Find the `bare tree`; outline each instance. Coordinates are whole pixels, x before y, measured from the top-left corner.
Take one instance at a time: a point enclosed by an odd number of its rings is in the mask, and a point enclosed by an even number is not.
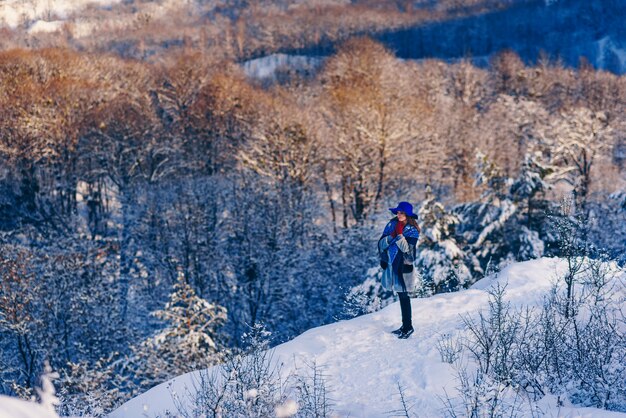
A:
[[[402,155],[409,132],[408,100],[399,76],[403,67],[383,46],[368,39],[355,39],[344,44],[336,56],[329,61],[322,76],[327,102],[324,111],[328,122],[332,127],[333,140],[330,146],[329,153],[336,157],[339,167],[339,174],[344,215],[343,227],[347,226],[347,210],[357,223],[362,223],[377,206],[386,190],[388,177],[398,174],[388,167],[390,157]]]
[[[593,170],[594,165],[605,156],[605,152],[610,148],[613,131],[610,122],[610,115],[603,112],[593,112],[586,108],[579,107],[562,113],[553,122],[550,133],[553,144],[553,162],[560,168],[551,177],[558,181],[563,181],[571,185],[574,189],[576,203],[586,218],[588,215],[587,204],[590,196]]]

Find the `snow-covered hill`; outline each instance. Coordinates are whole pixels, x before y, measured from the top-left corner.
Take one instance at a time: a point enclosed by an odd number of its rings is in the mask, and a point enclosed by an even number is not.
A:
[[[404,395],[416,417],[435,417],[443,415],[442,397],[455,394],[457,384],[452,366],[442,361],[436,345],[442,335],[462,332],[463,328],[460,315],[467,313],[473,314],[487,307],[488,297],[487,290],[496,283],[507,284],[507,298],[513,306],[538,305],[556,280],[565,271],[566,265],[561,260],[546,258],[510,265],[497,276],[487,277],[468,290],[456,293],[442,294],[426,299],[412,299],[413,319],[416,332],[409,340],[400,340],[389,333],[400,323],[400,308],[396,302],[375,313],[309,330],[291,341],[275,347],[274,361],[284,363],[281,373],[289,373],[295,365],[314,362],[325,367],[328,385],[331,389],[336,415],[342,417],[386,417],[401,407],[398,391],[398,383],[404,388]],[[131,400],[110,414],[109,418],[165,416],[165,410],[177,412],[172,393],[182,394],[194,388],[195,371],[166,382]],[[545,417],[626,417],[624,414],[589,408],[575,408],[571,406],[558,406],[555,397],[547,396],[535,405]]]

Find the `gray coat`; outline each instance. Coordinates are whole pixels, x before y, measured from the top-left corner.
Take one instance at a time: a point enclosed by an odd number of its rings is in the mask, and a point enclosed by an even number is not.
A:
[[[419,237],[419,233],[416,228],[409,224],[404,227],[402,235],[392,238],[391,234],[397,224],[397,218],[393,218],[387,225],[378,243],[378,249],[382,261],[387,263],[387,267],[383,270],[382,281],[383,288],[387,290],[399,292],[410,292],[414,291],[417,285],[417,275],[414,274],[414,268],[413,264],[416,258],[416,245]]]

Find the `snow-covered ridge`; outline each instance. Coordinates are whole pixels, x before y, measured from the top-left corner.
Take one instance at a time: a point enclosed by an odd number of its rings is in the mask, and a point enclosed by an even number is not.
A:
[[[409,340],[399,340],[388,332],[400,324],[400,308],[396,302],[375,313],[309,330],[291,341],[275,347],[274,360],[284,364],[281,373],[289,373],[297,361],[313,362],[324,366],[333,395],[337,415],[363,418],[388,416],[390,412],[399,409],[398,382],[403,386],[406,396],[419,416],[431,417],[442,416],[442,404],[439,398],[454,392],[457,385],[451,365],[442,362],[436,343],[443,334],[455,334],[463,330],[459,315],[475,313],[486,308],[489,296],[487,291],[497,283],[506,284],[506,298],[514,306],[539,305],[550,288],[565,271],[566,262],[556,259],[543,258],[509,266],[498,275],[485,278],[466,291],[437,295],[427,299],[412,299],[413,320],[416,332]],[[182,394],[193,387],[197,372],[192,372],[164,383],[129,401],[110,414],[111,418],[165,415],[166,410],[177,412],[171,393]],[[624,414],[590,408],[558,407],[555,398],[547,396],[536,405],[548,417],[624,417]]]

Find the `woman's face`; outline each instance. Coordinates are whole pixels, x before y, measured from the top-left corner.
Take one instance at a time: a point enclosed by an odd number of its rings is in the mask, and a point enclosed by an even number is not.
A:
[[[406,214],[403,212],[402,211],[398,211],[397,214],[398,220],[401,222],[406,222],[407,218]]]

